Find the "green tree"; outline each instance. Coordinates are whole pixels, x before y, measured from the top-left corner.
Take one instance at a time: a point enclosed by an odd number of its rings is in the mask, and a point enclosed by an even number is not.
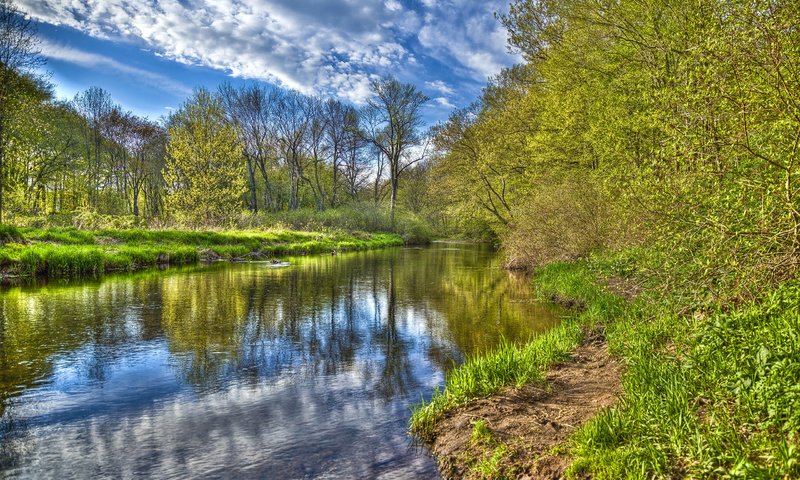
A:
[[[390,209],[391,224],[394,228],[395,209],[400,176],[407,169],[422,159],[422,156],[411,158],[411,148],[420,144],[421,140],[420,129],[422,125],[421,108],[429,99],[412,84],[404,84],[391,77],[372,81],[370,86],[373,97],[368,100],[368,106],[365,112],[365,132],[368,141],[374,145],[388,161],[390,188],[391,186]]]
[[[21,99],[41,91],[38,79],[32,76],[31,72],[43,62],[36,49],[37,41],[29,19],[24,16],[10,0],[0,0],[0,224],[3,220],[4,207],[3,200],[6,176],[6,152],[10,142],[11,130],[10,126],[17,116],[24,113]]]
[[[166,203],[168,212],[189,223],[208,225],[220,223],[242,207],[241,197],[247,190],[245,166],[242,147],[238,140],[234,127],[226,121],[221,99],[204,89],[200,89],[170,118],[169,139],[164,177],[168,189]]]

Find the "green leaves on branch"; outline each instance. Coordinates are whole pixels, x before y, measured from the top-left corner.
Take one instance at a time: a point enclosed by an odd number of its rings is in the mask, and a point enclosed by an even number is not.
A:
[[[168,210],[181,220],[193,225],[211,225],[223,223],[226,218],[238,212],[241,204],[240,198],[247,190],[242,146],[238,143],[235,130],[226,120],[220,99],[202,88],[174,115],[169,132],[170,139],[167,148],[168,157],[163,176],[168,187],[167,202]]]

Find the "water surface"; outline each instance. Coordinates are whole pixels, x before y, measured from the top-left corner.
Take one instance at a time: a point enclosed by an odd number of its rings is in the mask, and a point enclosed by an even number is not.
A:
[[[445,372],[468,355],[494,347],[502,338],[524,340],[558,321],[550,308],[534,302],[529,280],[499,269],[499,257],[488,248],[468,244],[439,244],[423,249],[394,249],[343,255],[292,259],[289,268],[273,268],[267,264],[221,264],[167,272],[152,271],[86,283],[14,288],[0,292],[0,476],[14,478],[154,477],[159,478],[435,478],[435,462],[410,442],[405,429],[411,406],[443,384]]]

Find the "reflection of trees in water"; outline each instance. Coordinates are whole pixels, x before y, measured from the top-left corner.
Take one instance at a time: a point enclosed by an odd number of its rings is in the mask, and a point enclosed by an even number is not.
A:
[[[13,288],[0,294],[0,440],[0,469],[13,468],[25,444],[10,439],[24,439],[28,426],[26,421],[19,419],[12,404],[24,391],[46,384],[52,377],[56,362],[68,355],[76,356],[76,362],[87,381],[101,383],[106,379],[110,365],[127,354],[122,346],[134,341],[148,340],[161,335],[160,314],[156,316],[157,328],[153,326],[153,304],[158,304],[156,284],[144,277],[109,280],[101,284],[93,283],[78,287],[53,285],[35,289]],[[142,305],[136,311],[131,311],[131,305]]]
[[[386,322],[380,323],[382,330],[375,337],[382,346],[384,354],[384,359],[380,382],[377,389],[381,397],[387,400],[399,396],[404,396],[413,388],[418,388],[420,383],[414,377],[413,370],[409,354],[409,350],[411,346],[409,339],[404,338],[398,333],[397,316],[398,302],[395,269],[396,258],[390,257],[389,262]],[[376,284],[374,276],[372,282]]]
[[[527,279],[514,279],[505,271],[486,269],[490,257],[478,251],[397,250],[300,259],[298,265],[285,269],[271,269],[259,264],[230,266],[186,273],[145,275],[106,280],[100,284],[11,290],[0,294],[0,419],[11,421],[6,409],[12,398],[53,375],[55,359],[67,359],[87,382],[106,383],[111,368],[129,355],[131,346],[166,340],[177,376],[200,390],[215,389],[229,381],[258,382],[284,374],[329,375],[363,371],[375,382],[376,394],[387,400],[420,388],[420,380],[415,378],[415,366],[422,358],[445,370],[463,353],[493,346],[501,336],[523,338],[535,329],[529,318],[533,307],[528,304],[507,304],[506,297],[528,297]]]
[[[447,350],[447,345],[456,345],[448,350],[465,354],[473,354],[493,348],[502,338],[523,340],[553,324],[554,318],[550,309],[533,301],[530,277],[506,271],[492,265],[497,259],[490,251],[468,246],[461,250],[446,250],[435,255],[428,251],[417,252],[425,261],[414,262],[416,268],[399,270],[402,275],[398,280],[405,301],[414,305],[424,305],[427,310],[425,317],[432,321],[426,325],[434,341],[431,346],[432,362],[436,358],[442,358],[442,349]],[[454,358],[445,356],[443,368],[449,369]],[[459,355],[454,359],[460,361]]]

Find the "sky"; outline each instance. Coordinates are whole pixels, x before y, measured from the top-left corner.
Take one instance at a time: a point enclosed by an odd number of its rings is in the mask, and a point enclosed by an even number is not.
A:
[[[312,94],[331,96],[362,106],[368,96],[370,79],[391,74],[403,82],[414,84],[430,98],[424,116],[429,125],[445,119],[454,108],[465,106],[477,99],[488,78],[521,59],[507,51],[507,33],[493,13],[507,10],[507,0],[16,0],[17,7],[34,19],[47,69],[58,97],[68,99],[91,86],[104,87],[119,104],[137,114],[155,119],[179,107],[198,86],[213,89],[227,81],[236,85],[255,81]]]

